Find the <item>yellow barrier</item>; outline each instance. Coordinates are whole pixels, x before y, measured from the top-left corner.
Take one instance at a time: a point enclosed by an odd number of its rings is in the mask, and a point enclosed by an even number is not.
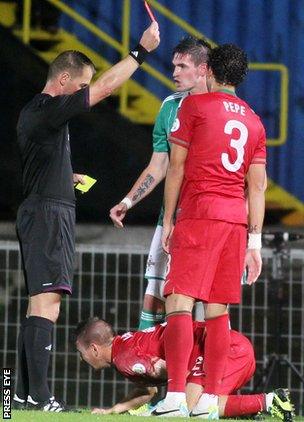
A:
[[[107,34],[78,13],[73,9],[60,0],[47,0],[47,1],[80,24],[103,41],[118,51],[123,58],[128,53],[129,49],[130,19],[130,0],[123,0],[122,35],[122,43],[119,42]],[[288,116],[288,71],[287,67],[279,63],[250,63],[249,68],[258,71],[273,71],[280,72],[280,84],[281,88],[280,95],[280,114],[279,135],[277,138],[267,139],[268,146],[278,146],[284,144],[287,138]],[[155,0],[147,0],[152,7],[175,24],[182,28],[189,34],[193,36],[206,39],[212,46],[216,46],[216,44],[164,6],[160,4]],[[24,0],[23,21],[23,42],[28,45],[30,38],[31,0]],[[145,71],[171,90],[176,89],[171,80],[165,76],[160,72],[145,62],[141,67]],[[125,83],[120,92],[120,112],[125,113],[127,109],[128,99],[128,85]]]
[[[123,26],[122,30],[123,38],[123,44],[120,43],[93,24],[87,19],[80,15],[74,10],[70,7],[65,4],[60,0],[46,0],[50,3],[69,16],[77,22],[82,25],[91,32],[103,41],[121,53],[123,57],[129,50],[129,37],[125,35],[130,33],[130,18],[129,20],[130,12],[130,0],[123,0]],[[145,71],[165,85],[171,89],[174,89],[174,85],[170,79],[165,77],[162,73],[145,63],[141,66]]]
[[[280,72],[280,115],[279,134],[278,138],[267,138],[267,146],[279,146],[285,143],[287,138],[288,120],[288,88],[289,80],[288,69],[285,65],[277,63],[250,63],[249,68],[253,70],[269,71]]]
[[[23,42],[26,44],[28,44],[30,40],[30,30],[31,10],[31,0],[24,0],[23,13]]]
[[[159,12],[164,16],[181,28],[185,30],[185,32],[186,32],[191,35],[198,38],[203,38],[210,43],[211,46],[214,47],[217,45],[216,43],[206,37],[200,32],[193,27],[185,21],[176,15],[170,10],[156,1],[154,0],[147,0],[147,4],[148,3]]]

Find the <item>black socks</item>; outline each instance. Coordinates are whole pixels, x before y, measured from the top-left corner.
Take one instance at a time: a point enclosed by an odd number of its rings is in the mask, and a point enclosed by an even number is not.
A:
[[[24,331],[27,320],[21,324],[18,339],[18,343],[17,347],[18,355],[18,372],[16,388],[16,393],[20,399],[26,400],[29,393],[29,385],[28,372],[26,356],[24,344]]]
[[[40,402],[48,400],[51,396],[47,381],[47,377],[50,357],[52,346],[52,332],[54,324],[53,322],[45,318],[36,316],[30,316],[23,325],[23,329],[19,335],[23,337],[20,341],[20,350],[19,347],[19,341],[18,343],[19,365],[19,373],[23,379],[23,383],[18,380],[16,394],[21,398],[27,398],[27,394],[25,397],[21,394],[26,393],[26,389],[28,386],[28,395],[30,395],[34,401]],[[26,377],[26,373],[23,369],[24,365],[24,358],[26,354],[27,372],[28,377]],[[23,338],[23,349],[21,346],[21,341]]]

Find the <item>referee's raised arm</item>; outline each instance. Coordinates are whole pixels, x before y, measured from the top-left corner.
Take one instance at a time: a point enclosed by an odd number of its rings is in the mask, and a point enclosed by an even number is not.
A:
[[[22,175],[24,199],[18,210],[16,226],[21,253],[27,293],[29,297],[28,309],[25,322],[21,324],[18,340],[18,374],[13,402],[13,407],[58,412],[67,410],[60,400],[56,401],[49,387],[47,377],[52,345],[52,333],[59,314],[62,294],[72,294],[75,248],[75,195],[73,182],[76,174],[72,167],[69,128],[69,121],[106,97],[130,77],[144,60],[146,55],[157,47],[159,43],[158,23],[153,23],[143,34],[137,47],[132,50],[127,57],[106,72],[90,87],[91,80],[95,72],[95,67],[91,60],[82,52],[74,50],[63,51],[51,62],[44,89],[24,106],[20,113],[17,125],[17,140],[22,163]]]
[[[147,54],[158,47],[160,40],[159,30],[157,22],[154,21],[144,32],[138,45],[134,49],[130,51],[129,55],[105,72],[90,86],[89,95],[89,102],[91,107],[111,94],[116,89],[122,85],[125,81],[129,79],[136,70],[144,61]]]

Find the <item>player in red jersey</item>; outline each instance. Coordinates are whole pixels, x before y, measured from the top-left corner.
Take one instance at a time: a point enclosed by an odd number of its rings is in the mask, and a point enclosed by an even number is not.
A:
[[[121,413],[149,402],[157,390],[155,386],[166,383],[167,377],[164,344],[164,335],[167,329],[166,323],[152,327],[144,331],[128,332],[122,335],[115,335],[112,327],[104,321],[97,318],[90,318],[78,324],[76,331],[76,345],[82,359],[97,370],[103,369],[111,366],[128,379],[136,383],[137,387],[127,399],[109,409],[95,409],[93,413]],[[236,396],[232,394],[247,383],[255,371],[255,361],[253,348],[249,340],[238,332],[231,330],[230,344],[226,368],[220,393],[211,398],[203,393],[205,378],[203,367],[206,327],[205,323],[193,322],[193,345],[187,371],[187,401],[192,416],[209,417],[224,416],[228,417],[254,414],[260,411],[278,409],[278,400],[284,401],[286,407],[292,411],[288,396],[285,390],[278,392],[263,394]],[[287,415],[287,409],[283,415]]]
[[[165,345],[168,376],[168,392],[163,404],[156,409],[155,414],[178,412],[180,405],[184,409],[187,366],[193,343],[192,328],[192,306],[197,299],[205,302],[206,335],[204,368],[206,373],[205,393],[216,394],[220,391],[230,345],[230,337],[227,304],[240,302],[240,282],[245,263],[248,270],[248,284],[255,282],[261,271],[261,233],[264,214],[264,205],[266,146],[265,131],[259,118],[246,103],[236,96],[235,89],[246,75],[248,66],[245,53],[235,45],[226,44],[212,50],[209,55],[207,81],[210,93],[185,98],[170,135],[172,146],[170,162],[165,185],[165,209],[163,235],[163,247],[168,253],[170,244],[171,263],[164,290],[168,326],[165,337]],[[247,218],[244,195],[245,181],[248,188],[249,217]],[[173,233],[173,217],[177,205],[176,225]],[[249,222],[249,243],[246,251],[248,218]]]

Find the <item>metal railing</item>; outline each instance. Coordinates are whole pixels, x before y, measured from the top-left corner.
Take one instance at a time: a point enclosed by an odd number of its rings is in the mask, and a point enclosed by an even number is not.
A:
[[[79,361],[71,336],[73,329],[80,320],[95,315],[107,320],[117,331],[128,331],[137,328],[145,288],[144,271],[147,254],[147,249],[134,245],[115,247],[108,245],[77,245],[73,295],[63,298],[59,319],[54,331],[54,348],[49,381],[53,392],[71,405],[87,407],[100,406],[110,406],[128,392],[129,384],[114,371],[108,370],[98,374]],[[246,387],[246,391],[253,391],[257,381],[263,373],[267,375],[266,369],[273,352],[285,357],[304,376],[304,251],[300,249],[292,249],[285,252],[280,262],[277,249],[265,248],[263,252],[263,272],[258,282],[253,286],[244,286],[242,302],[239,306],[232,306],[230,310],[232,327],[240,331],[250,339],[254,346],[257,364],[256,375]],[[0,242],[0,331],[2,339],[0,350],[0,360],[3,367],[12,368],[12,376],[16,377],[17,357],[17,338],[21,318],[26,314],[27,300],[21,268],[21,261],[17,242]],[[279,386],[289,388],[298,413],[303,416],[304,406],[304,386],[287,364],[276,367],[266,391]]]

